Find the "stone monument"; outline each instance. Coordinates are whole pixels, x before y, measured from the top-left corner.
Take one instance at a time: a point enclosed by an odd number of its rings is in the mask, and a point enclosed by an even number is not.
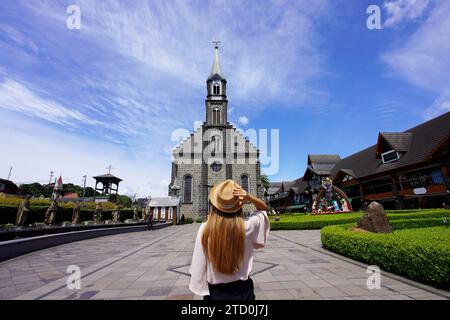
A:
[[[142,209],[142,220],[145,221],[147,216],[147,210],[145,205]]]
[[[56,214],[58,209],[58,206],[56,201],[52,201],[51,205],[50,205],[45,214],[45,218],[44,222],[46,225],[50,225],[54,224],[56,218]]]
[[[27,195],[22,202],[19,207],[16,216],[16,226],[22,226],[25,224],[30,207],[30,200],[31,196]]]
[[[93,221],[94,223],[98,223],[101,222],[102,218],[102,207],[100,203],[97,203],[94,214]]]
[[[80,210],[81,204],[80,206],[80,201],[77,201],[73,209],[72,220],[72,224],[77,224],[79,223],[80,215]]]
[[[137,203],[135,201],[133,204],[133,221],[137,221],[139,220],[138,207]]]
[[[391,233],[392,229],[389,223],[383,207],[379,202],[373,202],[368,206],[368,210],[357,223],[358,228],[366,230],[371,232],[378,233]]]
[[[116,223],[119,222],[120,222],[120,210],[118,206],[119,205],[115,205],[112,213],[112,221]]]

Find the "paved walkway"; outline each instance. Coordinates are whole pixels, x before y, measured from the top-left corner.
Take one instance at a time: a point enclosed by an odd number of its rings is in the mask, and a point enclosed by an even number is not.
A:
[[[188,272],[196,233],[200,224],[167,227],[160,230],[117,235],[71,243],[29,254],[0,264],[0,299],[202,299],[188,290],[189,276]],[[272,232],[266,248],[256,252],[253,276],[255,283],[256,299],[449,299],[450,293],[440,291],[397,277],[391,277],[382,272],[381,289],[369,290],[366,286],[367,274],[365,265],[353,261],[331,253],[321,248],[320,231],[280,231]],[[66,270],[69,265],[78,265],[82,270],[81,290],[69,290],[66,286],[67,277]]]

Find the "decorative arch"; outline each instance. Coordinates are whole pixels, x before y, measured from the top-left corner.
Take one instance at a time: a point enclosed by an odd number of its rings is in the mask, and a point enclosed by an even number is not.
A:
[[[330,184],[327,189],[323,186],[322,186],[313,204],[312,209],[312,214],[322,214],[343,213],[348,213],[353,211],[353,209],[350,201],[346,194],[339,188],[331,184],[331,179],[330,181],[328,177]],[[331,197],[336,196],[334,197],[343,200],[342,206],[342,210],[335,210],[334,206],[329,203],[330,199],[325,199],[326,196]],[[323,208],[323,203],[326,203],[325,208]],[[335,198],[334,201],[338,201]]]

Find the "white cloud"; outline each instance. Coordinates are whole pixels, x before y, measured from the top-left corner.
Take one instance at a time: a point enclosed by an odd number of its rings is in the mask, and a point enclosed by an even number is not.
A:
[[[41,118],[58,124],[68,125],[72,125],[74,121],[78,121],[93,125],[99,124],[98,122],[77,111],[71,110],[50,99],[43,98],[23,85],[11,79],[6,79],[0,83],[0,108],[8,109],[14,111],[18,111],[33,117]]]
[[[0,137],[0,143],[7,151],[0,158],[0,167],[6,176],[9,166],[13,166],[12,180],[18,183],[28,183],[36,181],[42,183],[48,182],[50,171],[54,171],[57,176],[61,175],[65,183],[73,183],[81,185],[83,175],[88,175],[87,186],[94,186],[93,176],[106,173],[110,163],[114,168],[111,173],[123,179],[119,186],[119,193],[131,195],[139,188],[138,195],[142,197],[150,195],[161,196],[167,195],[167,178],[170,173],[170,167],[165,160],[151,159],[151,155],[141,156],[136,159],[114,145],[99,141],[92,142],[76,137],[69,133],[59,130],[52,129],[15,115],[11,113],[4,117],[0,117],[0,126],[2,130]]]
[[[408,21],[412,21],[416,20],[421,17],[424,12],[431,2],[430,0],[393,0],[384,2],[384,7],[388,13],[388,17],[385,22],[384,27],[397,27]]]
[[[444,109],[439,101],[442,101],[449,96],[450,71],[450,2],[446,1],[440,1],[432,9],[428,17],[414,33],[403,43],[397,48],[390,51],[383,55],[383,60],[391,67],[393,76],[402,78],[408,82],[416,86],[427,90],[439,97],[434,104],[427,109],[425,117],[427,117],[435,111]]]
[[[381,104],[374,106],[374,107],[377,111],[377,113],[381,120],[385,122],[391,122],[395,119],[395,115],[398,111],[399,108],[397,103],[395,102],[389,102]]]
[[[425,112],[424,116],[427,120],[435,117],[439,115],[450,111],[450,94],[448,95],[443,95],[436,99],[425,111]]]
[[[241,125],[245,125],[244,126],[249,124],[249,119],[245,116],[241,116],[242,117],[239,117],[238,121]]]
[[[8,37],[11,40],[21,47],[23,47],[30,50],[34,53],[38,53],[39,49],[35,43],[35,42],[30,39],[26,36],[14,28],[5,24],[0,24],[0,30],[4,36]]]
[[[191,122],[204,117],[203,107],[199,107],[205,96],[205,80],[209,73],[213,56],[211,41],[216,36],[223,41],[220,51],[222,68],[227,79],[231,113],[233,109],[243,112],[272,106],[271,101],[287,105],[299,105],[306,100],[317,102],[325,94],[313,82],[323,74],[324,62],[317,25],[328,9],[328,0],[281,2],[277,0],[253,3],[251,13],[243,9],[241,1],[200,1],[188,3],[184,1],[133,1],[127,2],[78,0],[77,5],[81,7],[82,30],[67,30],[65,22],[67,17],[65,3],[58,1],[17,1],[20,10],[8,6],[5,14],[11,14],[11,27],[3,27],[10,41],[1,43],[3,57],[15,57],[11,63],[3,65],[0,77],[0,118],[5,117],[3,131],[7,133],[0,139],[6,156],[0,158],[0,167],[14,166],[13,177],[21,183],[37,179],[47,180],[48,171],[52,170],[75,183],[81,183],[81,176],[101,174],[110,163],[116,168],[113,173],[124,179],[120,190],[131,193],[138,185],[143,195],[165,195],[170,174],[170,155],[167,151],[177,144],[169,139],[173,129],[183,127],[191,131]],[[29,117],[50,121],[52,129],[42,125],[42,121],[32,121]],[[22,58],[17,52],[27,52]]]
[[[99,1],[81,0],[77,2],[82,12],[82,35],[89,39],[95,39],[96,44],[120,54],[139,63],[152,74],[165,74],[174,78],[180,84],[202,89],[211,66],[213,55],[211,41],[216,36],[223,41],[220,51],[222,68],[229,84],[229,92],[234,99],[255,102],[250,108],[266,106],[258,102],[279,101],[318,101],[314,98],[321,90],[312,86],[311,82],[324,74],[324,59],[319,42],[320,36],[316,28],[315,19],[320,19],[329,9],[327,0],[286,2],[274,1],[254,2],[251,14],[243,9],[241,1],[195,1],[189,4],[184,1],[161,2],[157,1],[140,1],[136,4],[122,3],[115,1]],[[61,5],[50,1],[36,3],[27,1],[23,4],[61,24]]]

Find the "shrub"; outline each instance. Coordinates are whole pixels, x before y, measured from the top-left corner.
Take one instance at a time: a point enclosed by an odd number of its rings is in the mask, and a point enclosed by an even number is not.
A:
[[[422,228],[433,227],[442,226],[444,225],[442,219],[440,218],[424,218],[422,219],[412,219],[396,220],[390,221],[390,223],[391,227],[395,230],[401,230],[405,229]]]
[[[365,263],[378,266],[384,270],[405,276],[409,278],[445,288],[450,288],[450,230],[444,227],[437,227],[413,229],[404,229],[395,231],[391,234],[377,234],[366,232],[357,232],[349,230],[349,226],[338,225],[340,226],[328,226],[322,229],[321,238],[324,248]],[[395,221],[396,226],[404,227],[412,223],[411,220]],[[433,223],[434,219],[430,219],[428,223]]]

